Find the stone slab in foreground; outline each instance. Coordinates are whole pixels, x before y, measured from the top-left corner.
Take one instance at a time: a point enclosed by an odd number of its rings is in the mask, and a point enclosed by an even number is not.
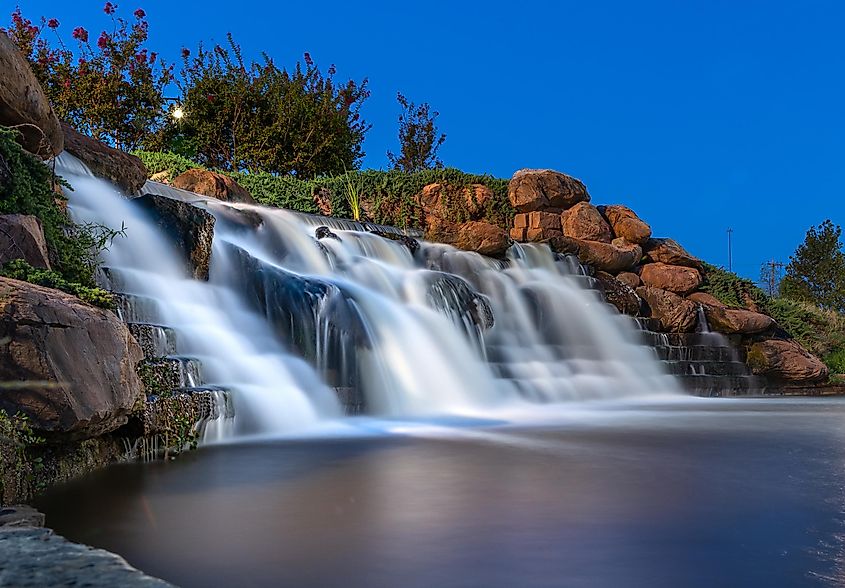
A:
[[[172,584],[146,575],[130,566],[123,558],[107,551],[73,543],[45,528],[20,527],[16,528],[0,528],[0,587],[40,588],[56,586],[66,586],[141,588],[173,588]]]

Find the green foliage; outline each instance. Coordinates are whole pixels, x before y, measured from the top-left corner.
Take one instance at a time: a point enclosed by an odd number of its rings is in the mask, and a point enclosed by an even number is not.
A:
[[[164,88],[172,79],[172,67],[163,63],[155,52],[150,52],[145,46],[148,36],[148,25],[144,11],[139,9],[134,12],[132,23],[116,16],[116,5],[107,2],[103,11],[110,17],[109,30],[101,32],[94,45],[90,44],[88,31],[79,26],[70,33],[77,46],[75,52],[68,48],[59,34],[60,24],[56,19],[42,19],[38,27],[22,16],[19,7],[12,15],[12,25],[6,32],[26,57],[58,116],[79,130],[101,141],[125,150],[137,149],[164,121]],[[56,39],[52,45],[47,39],[48,34]]]
[[[192,168],[203,167],[192,160],[172,152],[136,151],[132,153],[139,157],[145,166],[150,176],[165,172],[167,181],[169,181]]]
[[[163,358],[150,358],[140,361],[136,368],[137,373],[143,384],[147,396],[159,396],[165,398],[172,396],[172,391],[179,386],[178,375],[175,371],[172,364],[168,362]]]
[[[92,305],[111,310],[115,309],[115,301],[113,295],[107,291],[97,287],[91,287],[75,282],[69,282],[58,273],[50,270],[34,268],[21,258],[7,262],[0,269],[0,275],[10,278],[24,281],[46,287],[58,289],[73,295]]]
[[[434,168],[443,168],[443,163],[437,157],[437,152],[446,139],[445,134],[439,134],[435,120],[439,115],[438,111],[432,112],[429,103],[423,103],[419,105],[409,101],[403,94],[397,93],[397,100],[402,108],[399,118],[399,130],[400,152],[398,156],[390,151],[386,152],[393,169],[408,172],[414,172]]]
[[[20,412],[10,417],[4,409],[0,409],[0,440],[12,445],[21,452],[25,451],[29,447],[35,445],[43,444],[45,440],[41,437],[35,434],[30,425],[28,416]]]
[[[845,374],[845,348],[840,348],[828,354],[823,359],[824,363],[828,366],[832,374],[838,375]]]
[[[804,241],[790,258],[790,262],[786,268],[786,274],[781,283],[781,295],[792,299],[811,303],[840,312],[845,312],[845,254],[841,240],[841,227],[834,225],[830,220],[826,220],[817,227],[810,227]]]

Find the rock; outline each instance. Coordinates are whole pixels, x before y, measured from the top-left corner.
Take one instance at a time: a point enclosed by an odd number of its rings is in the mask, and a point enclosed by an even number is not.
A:
[[[724,334],[738,334],[749,335],[758,334],[768,331],[776,326],[774,319],[764,314],[742,309],[727,308],[723,305],[715,306],[704,304],[706,318],[711,329]]]
[[[621,205],[598,206],[599,211],[607,220],[616,236],[624,238],[629,242],[641,245],[645,244],[651,236],[651,230],[650,226],[639,218],[631,209]]]
[[[578,239],[610,243],[613,238],[611,228],[596,208],[587,202],[581,202],[561,214],[561,221],[562,229],[565,236]]]
[[[17,128],[21,135],[21,145],[28,151],[44,159],[48,159],[61,153],[64,147],[63,131],[59,121],[52,109],[48,99],[34,75],[27,61],[10,38],[3,33],[0,37],[0,125]]]
[[[64,144],[65,150],[85,163],[94,175],[110,180],[122,189],[126,194],[135,194],[140,191],[147,179],[148,173],[142,161],[137,157],[110,147],[96,140],[78,132],[66,123],[62,122],[62,128],[65,139]]]
[[[480,220],[484,217],[486,204],[493,198],[492,189],[478,183],[467,187],[459,188],[448,184],[434,183],[425,186],[420,194],[415,197],[415,202],[422,212],[426,229],[436,229],[442,226],[457,225],[456,221],[461,219]],[[450,231],[456,231],[456,227],[451,227]]]
[[[690,267],[703,271],[703,265],[701,261],[690,254],[681,246],[672,239],[660,239],[650,238],[644,246],[645,255],[651,262],[659,262],[671,265]]]
[[[197,279],[207,280],[209,270],[215,221],[214,216],[207,212],[186,202],[152,194],[145,194],[134,200],[138,205],[148,211],[176,248],[183,253],[189,273]]]
[[[554,237],[560,237],[563,235],[561,230],[557,229],[542,228],[538,227],[539,228],[530,228],[526,229],[526,239],[530,242],[541,242],[546,241]]]
[[[0,508],[0,527],[43,527],[45,522],[45,515],[29,505],[14,505]]]
[[[540,211],[535,211],[527,213],[528,219],[528,229],[544,229],[561,232],[561,218],[559,214]]]
[[[0,266],[14,259],[22,259],[35,268],[50,269],[49,256],[41,222],[35,215],[29,215],[13,214],[9,215],[0,215]]]
[[[514,208],[519,212],[528,212],[552,208],[566,209],[580,202],[589,201],[589,195],[584,185],[581,181],[562,173],[551,170],[522,169],[516,172],[510,181],[508,189],[509,200]]]
[[[315,229],[315,237],[318,239],[331,238],[336,240],[341,241],[338,235],[331,231],[331,229],[327,226],[320,226]]]
[[[418,251],[420,246],[418,240],[412,237],[403,234],[378,230],[369,230],[370,233],[380,237],[386,239],[398,242],[402,244],[409,249],[410,253],[413,255]]]
[[[482,221],[470,221],[460,224],[442,224],[431,226],[426,234],[426,239],[430,241],[445,243],[466,251],[473,251],[482,255],[497,257],[503,255],[511,243],[507,232],[499,226]]]
[[[718,308],[723,308],[727,306],[710,294],[703,292],[695,292],[688,295],[687,298],[692,301],[703,305]]]
[[[485,207],[493,198],[493,190],[486,186],[481,184],[473,184],[465,189],[465,196],[466,208],[470,218],[474,220],[480,220],[484,215]]]
[[[509,234],[510,238],[514,241],[520,242],[524,242],[527,238],[527,229],[523,227],[514,227],[510,229]]]
[[[620,280],[605,272],[601,271],[597,271],[594,276],[605,295],[606,301],[616,307],[621,313],[636,316],[639,314],[641,303],[640,299],[633,288]]]
[[[70,439],[88,438],[112,431],[125,423],[130,412],[144,397],[143,386],[135,371],[137,363],[142,359],[142,352],[127,328],[113,313],[89,305],[66,293],[7,278],[0,278],[0,340],[8,341],[0,347],[0,381],[11,383],[0,390],[0,407],[11,415],[19,411],[29,416],[32,427],[45,434]]]
[[[562,236],[560,237],[551,237],[546,241],[553,250],[559,253],[567,253],[577,255],[582,263],[588,264],[599,270],[614,274],[631,269],[639,263],[642,255],[641,247],[634,245],[628,245],[624,247],[618,247],[612,244],[577,239]]]
[[[635,289],[641,285],[642,285],[640,278],[636,273],[630,272],[620,272],[616,277],[617,280],[625,284],[631,288]]]
[[[332,195],[330,190],[323,186],[315,187],[312,192],[312,197],[319,214],[326,216],[331,216],[333,211],[332,200]]]
[[[642,286],[636,289],[636,293],[644,300],[649,309],[651,317],[657,319],[663,332],[690,332],[696,324],[697,305],[671,292],[650,286]]]
[[[659,263],[649,263],[641,267],[640,277],[644,285],[664,289],[682,295],[686,295],[700,286],[702,279],[699,271],[693,268]]]
[[[182,173],[171,181],[171,186],[224,201],[252,204],[256,204],[256,202],[248,191],[237,183],[232,177],[223,174],[198,168],[194,168]]]
[[[828,368],[823,362],[811,354],[793,340],[772,339],[754,343],[748,351],[747,361],[752,370],[756,374],[791,382],[811,382],[827,380],[829,374]]]

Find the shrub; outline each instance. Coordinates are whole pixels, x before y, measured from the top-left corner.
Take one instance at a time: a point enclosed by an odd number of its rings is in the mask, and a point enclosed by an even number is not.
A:
[[[105,309],[114,310],[115,302],[113,295],[107,291],[97,287],[86,286],[76,282],[69,282],[56,272],[44,269],[34,268],[25,261],[20,259],[16,259],[8,262],[0,268],[0,275],[6,277],[23,281],[50,288],[58,289],[73,295],[88,303]]]
[[[71,35],[76,43],[76,52],[69,49],[59,34],[60,23],[55,19],[41,19],[40,27],[23,17],[19,8],[12,14],[12,25],[6,32],[28,59],[36,76],[52,104],[56,114],[80,131],[106,143],[125,150],[137,149],[160,127],[164,119],[164,88],[172,79],[172,66],[168,66],[145,47],[148,35],[148,24],[143,9],[135,10],[131,24],[116,14],[117,6],[108,1],[103,9],[111,20],[111,32],[102,31],[93,46],[87,30],[81,27],[74,28]],[[48,31],[55,36],[55,47],[45,38]]]
[[[386,152],[393,169],[408,172],[414,172],[434,168],[443,168],[443,163],[437,157],[437,152],[446,139],[445,134],[439,134],[435,120],[439,115],[438,111],[432,112],[428,102],[417,105],[410,101],[399,92],[396,98],[402,108],[399,118],[399,130],[400,152],[398,156],[390,151]]]
[[[166,179],[169,181],[188,170],[193,168],[202,167],[195,162],[187,158],[171,152],[134,151],[133,154],[139,157],[144,164],[150,176],[166,172]]]
[[[845,313],[845,255],[841,241],[841,227],[834,225],[830,220],[826,220],[817,227],[810,227],[804,241],[790,258],[790,262],[786,268],[786,274],[780,285],[781,294],[792,299],[804,301]]]

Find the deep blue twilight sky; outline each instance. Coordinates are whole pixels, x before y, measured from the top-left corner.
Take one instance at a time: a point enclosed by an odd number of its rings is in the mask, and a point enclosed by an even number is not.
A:
[[[340,76],[370,79],[372,94],[363,114],[374,125],[366,141],[366,167],[387,167],[385,150],[396,147],[397,90],[417,101],[428,101],[441,112],[439,122],[448,139],[440,152],[446,165],[508,177],[520,167],[551,167],[583,179],[596,203],[625,203],[650,222],[657,236],[673,236],[696,255],[727,266],[727,227],[734,228],[734,270],[757,280],[761,263],[772,257],[786,262],[808,227],[826,218],[845,223],[843,158],[845,147],[845,2],[737,0],[546,2],[356,2],[329,0],[318,2],[220,2],[212,0],[119,0],[120,13],[131,18],[134,8],[145,8],[151,27],[150,47],[175,62],[181,47],[224,40],[230,30],[249,57],[265,51],[287,66],[308,50],[321,68],[335,62]],[[58,17],[67,36],[74,26],[83,25],[95,34],[108,25],[100,0],[21,0],[25,17]],[[1,1],[11,14],[15,2]]]

